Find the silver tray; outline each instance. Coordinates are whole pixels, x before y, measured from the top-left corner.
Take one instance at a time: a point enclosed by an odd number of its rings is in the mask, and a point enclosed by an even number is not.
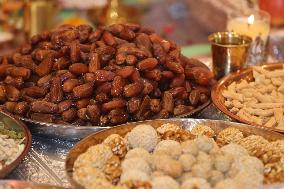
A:
[[[53,186],[44,184],[40,184],[29,182],[13,180],[0,180],[0,189],[64,189],[63,187]]]
[[[230,122],[216,120],[196,119],[170,119],[168,120],[163,119],[159,120],[144,121],[131,123],[118,126],[102,131],[93,134],[87,137],[76,144],[69,152],[66,158],[65,164],[65,168],[67,173],[67,177],[72,185],[77,188],[83,188],[79,184],[74,181],[72,177],[73,171],[73,167],[74,163],[78,156],[86,151],[90,146],[98,144],[102,142],[108,136],[115,133],[123,136],[138,124],[149,124],[156,128],[160,126],[165,123],[174,123],[181,126],[186,129],[191,130],[199,123],[205,124],[213,129],[217,133],[224,129],[228,127],[232,127],[237,128],[242,131],[245,136],[252,134],[254,134],[262,136],[268,140],[272,141],[280,139],[284,139],[284,135],[275,132],[266,128],[262,128],[252,126],[245,124]]]
[[[48,136],[48,137],[67,140],[71,141],[75,141],[83,138],[87,136],[92,133],[96,132],[113,127],[114,126],[84,126],[68,125],[64,125],[49,123],[36,121],[18,116],[14,116],[17,118],[25,122],[29,127],[32,133],[34,133],[40,135]],[[185,114],[178,116],[175,117],[179,118],[187,118],[192,116],[200,112],[205,108],[211,103],[211,99],[206,102],[195,109]]]

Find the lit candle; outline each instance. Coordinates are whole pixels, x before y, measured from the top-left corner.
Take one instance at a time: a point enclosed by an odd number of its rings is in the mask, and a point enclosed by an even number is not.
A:
[[[246,13],[238,15],[230,15],[227,24],[227,31],[231,31],[251,37],[253,40],[249,54],[248,65],[253,65],[264,62],[267,60],[267,52],[266,45],[270,30],[270,18],[269,14],[263,11],[254,10],[250,10],[246,12]]]

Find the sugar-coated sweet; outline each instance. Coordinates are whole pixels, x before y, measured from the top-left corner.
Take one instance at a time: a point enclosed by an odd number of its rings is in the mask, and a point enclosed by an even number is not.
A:
[[[181,145],[182,151],[183,153],[187,153],[191,154],[195,156],[197,155],[199,150],[197,146],[197,145],[194,140],[187,140],[189,141],[182,142]]]
[[[154,151],[154,154],[159,154],[168,155],[175,159],[179,157],[182,151],[180,143],[176,141],[172,140],[161,140],[157,145]]]
[[[127,171],[123,172],[120,178],[120,183],[122,183],[133,180],[144,181],[148,181],[150,180],[149,175],[146,175],[148,174],[144,172],[139,170],[125,170]]]
[[[240,185],[233,179],[228,178],[228,179],[223,180],[217,183],[215,187],[213,188],[216,189],[241,189]]]
[[[167,124],[162,124],[161,126],[157,128],[157,131],[159,134],[163,134],[168,131],[177,131],[181,129],[181,126],[171,123],[165,123]]]
[[[190,171],[192,167],[196,161],[196,159],[193,155],[189,154],[182,154],[179,158],[179,160],[181,163],[184,171]]]
[[[214,166],[216,169],[217,170],[224,173],[228,171],[230,169],[233,162],[233,157],[231,155],[227,154],[222,154],[224,155],[217,155],[214,159]]]
[[[129,143],[131,148],[143,148],[149,152],[153,151],[157,144],[158,140],[158,138],[156,130],[150,125],[143,124],[137,126],[131,130],[127,137],[127,139]]]
[[[195,139],[198,149],[208,153],[209,152],[213,149],[215,143],[213,139],[211,138],[209,138],[205,136],[197,136],[199,137]]]
[[[181,189],[197,189],[195,188],[202,189],[211,189],[211,188],[210,184],[204,179],[202,178],[198,178],[192,177],[194,178],[190,178],[183,182],[181,186]]]
[[[128,151],[125,157],[125,159],[134,158],[141,158],[148,162],[149,164],[150,162],[150,153],[146,150],[143,148],[133,148],[135,149],[130,149],[132,150]]]
[[[151,182],[152,188],[153,189],[179,189],[180,187],[178,183],[178,182],[175,181],[172,177],[166,176],[158,176],[154,178],[153,178]]]
[[[121,165],[122,171],[124,172],[128,170],[139,170],[146,173],[146,174],[150,174],[151,170],[150,166],[148,164],[144,159],[137,157],[135,158],[129,158],[124,160]]]
[[[246,156],[248,155],[248,151],[243,147],[242,146],[237,144],[232,143],[227,145],[226,145],[221,148],[221,151],[226,154],[230,155],[237,158],[237,157]]]

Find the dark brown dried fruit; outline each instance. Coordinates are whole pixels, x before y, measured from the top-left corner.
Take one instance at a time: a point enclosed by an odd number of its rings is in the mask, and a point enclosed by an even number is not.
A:
[[[163,109],[164,109],[170,113],[172,113],[174,109],[174,101],[173,96],[169,91],[165,91],[163,95],[162,101],[162,105]]]
[[[11,85],[6,85],[4,91],[6,95],[7,99],[10,101],[18,101],[20,99],[20,95],[21,95],[19,90],[13,86]],[[1,94],[3,92],[2,90],[4,89],[0,89],[1,91],[0,90],[0,96],[1,98],[3,94]]]
[[[58,103],[58,102],[62,101],[63,97],[63,92],[61,84],[61,81],[59,77],[54,77],[56,78],[53,78],[51,82],[50,93],[50,101],[54,103]]]
[[[38,98],[42,97],[46,95],[46,90],[45,92],[44,88],[36,86],[32,86],[24,89],[26,95],[27,95],[33,98]]]
[[[147,70],[152,70],[158,63],[157,59],[153,58],[148,58],[143,60],[139,62],[138,61],[137,68],[142,71]]]
[[[136,97],[134,97],[130,99],[127,103],[127,107],[129,112],[132,113],[137,113],[140,107],[141,101],[141,99]]]
[[[76,120],[77,113],[76,109],[72,108],[71,108],[67,110],[62,113],[62,120],[68,122],[72,122],[75,118]]]
[[[27,102],[20,102],[16,104],[14,108],[14,111],[13,112],[19,115],[24,115],[28,112],[29,108],[29,106]]]
[[[126,66],[116,71],[116,73],[117,75],[122,77],[125,78],[126,78],[132,75],[135,70],[136,69],[132,66]]]
[[[115,75],[116,74],[110,71],[102,70],[97,70],[94,72],[96,81],[104,82],[107,81],[112,81],[114,79]]]
[[[89,68],[89,72],[95,73],[95,72],[101,68],[101,64],[100,60],[101,61],[98,53],[91,53],[90,56]]]
[[[113,81],[112,84],[111,91],[111,95],[115,97],[118,97],[122,95],[123,94],[123,90],[125,85],[125,83],[124,79],[120,76],[116,76]]]
[[[106,103],[102,104],[102,110],[104,111],[108,111],[113,109],[124,108],[122,107],[126,106],[126,101],[123,99],[113,99],[113,100]]]
[[[40,100],[38,101],[32,102],[31,105],[31,110],[32,112],[43,113],[57,113],[58,111],[58,105],[51,102],[41,101]]]
[[[75,63],[71,65],[70,64],[69,70],[70,72],[76,75],[81,75],[88,72],[89,70],[88,66],[86,64],[80,63]]]
[[[71,100],[65,100],[61,102],[58,104],[58,113],[61,113],[71,108],[71,107],[73,103]]]
[[[35,72],[40,76],[44,76],[48,74],[52,71],[53,66],[54,58],[50,56],[47,57],[36,67]]]
[[[72,92],[74,87],[78,86],[79,84],[80,86],[80,81],[77,79],[69,79],[65,81],[63,85],[63,91],[67,93]]]
[[[73,89],[73,94],[75,98],[86,98],[90,97],[93,93],[94,88],[92,83],[85,83],[87,84],[80,85],[74,88]]]
[[[37,121],[51,123],[53,123],[55,118],[54,119],[54,115],[50,114],[38,113],[32,113],[31,115],[31,119]]]
[[[134,97],[138,95],[143,89],[143,85],[140,83],[131,83],[133,84],[129,84],[124,87],[124,95],[127,97]]]

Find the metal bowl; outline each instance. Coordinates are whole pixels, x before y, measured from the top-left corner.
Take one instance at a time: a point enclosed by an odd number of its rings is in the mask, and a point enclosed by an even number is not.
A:
[[[54,186],[43,184],[34,183],[30,182],[14,180],[1,180],[0,183],[0,188],[7,189],[5,188],[14,189],[65,189],[62,187]]]
[[[222,130],[228,127],[233,127],[237,128],[242,131],[245,136],[252,134],[254,134],[262,136],[268,140],[272,141],[280,139],[284,139],[284,135],[277,133],[267,129],[261,129],[257,127],[250,126],[245,124],[230,122],[216,120],[196,119],[168,119],[170,120],[163,119],[158,120],[146,121],[130,123],[119,126],[113,127],[112,128],[95,133],[87,137],[76,144],[69,152],[66,158],[65,163],[65,167],[67,174],[67,176],[71,184],[76,188],[82,188],[72,177],[73,173],[73,169],[74,163],[78,156],[86,151],[90,147],[94,145],[99,144],[103,142],[105,138],[114,133],[119,135],[124,136],[130,131],[138,124],[149,124],[156,128],[157,128],[163,124],[168,123],[173,123],[179,125],[188,130],[192,130],[197,124],[201,123],[206,125],[210,127],[218,134]]]
[[[3,122],[7,130],[11,130],[16,132],[19,133],[23,133],[24,138],[25,136],[24,145],[25,145],[24,149],[20,155],[10,164],[4,167],[0,171],[0,178],[4,178],[6,176],[20,164],[23,159],[28,153],[31,146],[32,141],[32,137],[30,132],[26,126],[26,125],[21,122],[2,112],[0,112],[0,122]]]
[[[83,138],[87,136],[92,133],[102,130],[107,129],[113,127],[111,126],[83,126],[67,125],[63,125],[50,123],[35,121],[30,119],[17,116],[15,117],[25,122],[29,127],[32,133],[43,135],[54,138],[62,139],[70,141],[75,141]],[[180,115],[175,117],[179,118],[185,118],[190,117],[201,111],[211,103],[211,99],[206,102],[195,109],[185,114]]]
[[[228,110],[224,103],[225,99],[222,94],[222,91],[228,87],[232,82],[238,82],[243,79],[247,80],[248,81],[253,81],[253,68],[249,68],[244,70],[233,73],[223,78],[216,83],[213,87],[211,91],[211,97],[213,102],[219,110],[233,119],[243,123],[259,127],[264,128],[264,126],[256,124],[256,123],[246,120],[245,120],[234,114]],[[280,62],[282,63],[271,63],[262,65],[261,67],[266,69],[268,70],[283,69],[284,62]],[[277,129],[275,128],[268,128],[271,129],[271,130],[284,133],[284,130]]]

